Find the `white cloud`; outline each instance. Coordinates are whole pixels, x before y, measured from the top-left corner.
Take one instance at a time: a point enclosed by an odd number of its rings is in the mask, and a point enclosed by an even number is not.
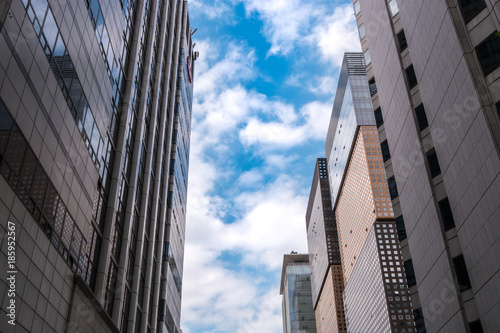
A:
[[[260,185],[261,181],[263,180],[264,176],[261,170],[254,168],[254,169],[244,172],[238,177],[238,184],[244,187],[252,187]]]
[[[195,70],[196,72],[196,78],[194,87],[196,98],[202,98],[208,93],[219,91],[235,82],[239,82],[247,80],[255,76],[254,64],[256,60],[255,54],[253,49],[246,47],[240,43],[231,42],[223,47],[226,49],[223,59],[219,59],[220,55],[218,50],[222,47],[221,42],[217,42],[210,40],[197,41],[196,49],[200,52],[200,57],[196,62]]]
[[[240,139],[242,143],[248,146],[259,144],[269,145],[273,147],[289,147],[305,143],[310,139],[322,139],[326,137],[326,133],[331,113],[331,107],[330,103],[311,102],[303,106],[295,119],[299,119],[302,123],[296,122],[270,121],[266,122],[258,118],[254,118],[250,119],[244,129],[240,131]]]
[[[214,0],[208,1],[194,0],[190,0],[189,5],[189,10],[191,15],[194,16],[202,14],[203,15],[211,20],[227,20],[232,19],[234,14],[233,7],[236,1],[226,0]]]
[[[321,77],[317,77],[313,82],[309,83],[309,91],[316,95],[323,95],[331,97],[333,99],[336,90],[337,84],[337,80],[332,76],[323,76]]]
[[[309,28],[311,19],[320,13],[320,9],[312,3],[302,0],[276,0],[272,1],[266,0],[244,0],[246,10],[250,14],[256,11],[264,24],[264,34],[271,44],[269,54],[287,54],[293,49],[295,42],[303,36],[303,32]]]
[[[344,52],[358,52],[361,50],[357,28],[352,5],[348,5],[336,7],[332,15],[323,17],[314,28],[311,33],[307,38],[309,42],[317,47],[325,60],[332,62],[336,66],[341,66],[343,58]]]
[[[198,150],[193,155],[190,172],[189,195],[187,214],[186,248],[183,289],[183,323],[186,333],[199,327],[205,332],[275,333],[281,329],[281,311],[279,291],[279,274],[283,254],[292,250],[303,252],[307,251],[305,232],[305,213],[306,197],[296,182],[287,176],[281,176],[274,182],[263,186],[255,190],[244,192],[232,200],[228,199],[233,207],[237,207],[243,211],[242,217],[230,224],[224,224],[220,217],[221,198],[209,194],[217,182],[219,171],[200,159]],[[241,261],[224,262],[220,257],[225,252],[241,257]],[[249,179],[258,177],[257,169],[247,173]],[[256,277],[246,273],[247,269],[258,271],[260,276]],[[206,329],[213,326],[213,330]]]

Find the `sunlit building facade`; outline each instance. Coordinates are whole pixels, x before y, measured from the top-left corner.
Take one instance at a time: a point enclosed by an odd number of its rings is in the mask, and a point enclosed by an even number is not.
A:
[[[198,53],[193,52],[187,2],[180,0],[111,1],[93,0],[79,1],[9,0],[0,5],[0,230],[4,235],[9,221],[16,226],[16,305],[17,311],[16,326],[19,331],[68,332],[179,332],[184,248],[185,219],[194,61]],[[0,331],[10,331],[5,314],[1,312]],[[3,274],[0,283],[0,295],[6,295],[7,282]],[[2,267],[7,254],[7,245],[2,241]]]
[[[325,148],[328,158],[328,174],[330,181],[332,205],[338,237],[342,267],[344,287],[343,295],[346,325],[349,332],[415,332],[415,328],[406,281],[399,284],[397,292],[404,292],[410,317],[408,321],[391,322],[391,307],[395,305],[392,294],[394,287],[383,279],[385,273],[378,245],[378,236],[374,225],[395,225],[390,189],[387,178],[372,104],[370,87],[366,74],[363,53],[346,53],[340,77]],[[392,267],[404,267],[397,237],[392,239],[395,254],[388,261]],[[366,312],[373,305],[376,309],[369,310],[370,316]],[[361,302],[363,292],[367,298]],[[397,273],[404,276],[404,270]]]
[[[339,244],[337,229],[334,213],[332,209],[327,164],[326,158],[318,158],[316,163],[306,216],[307,239],[309,252],[309,259],[311,270],[311,283],[313,304],[315,312],[318,333],[346,332],[345,318],[343,300],[343,291],[344,287]]]
[[[412,333],[416,332],[411,302],[402,255],[398,239],[396,226],[394,221],[378,221],[373,224],[364,243],[358,260],[352,272],[350,281],[344,292],[345,309],[348,314],[347,321],[349,332]]]
[[[315,315],[312,302],[311,279],[311,273],[308,258],[308,254],[297,254],[293,253],[284,256],[283,261],[280,291],[280,295],[282,295],[282,307],[283,329],[283,333],[317,333]]]
[[[497,332],[500,325],[500,262],[494,258],[500,257],[499,243],[500,193],[500,35],[499,2],[494,0],[409,1],[395,0],[378,1],[353,0],[354,9],[371,92],[402,252],[407,273],[418,332]]]

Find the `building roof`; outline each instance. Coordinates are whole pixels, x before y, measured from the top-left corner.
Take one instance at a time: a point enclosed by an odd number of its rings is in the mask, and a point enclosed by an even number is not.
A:
[[[309,254],[301,254],[294,253],[290,254],[285,254],[283,258],[282,272],[280,288],[280,295],[282,295],[284,291],[284,284],[286,273],[286,268],[296,262],[308,262],[309,264]]]

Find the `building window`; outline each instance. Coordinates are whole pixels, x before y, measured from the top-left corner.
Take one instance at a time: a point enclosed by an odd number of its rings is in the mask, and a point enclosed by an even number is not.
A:
[[[374,77],[369,80],[369,87],[371,96],[372,96],[377,93],[378,89],[377,91],[376,81],[375,83],[375,79]]]
[[[414,269],[411,258],[410,260],[405,261],[404,264],[407,280],[408,287],[412,287],[412,286],[416,285],[416,281]]]
[[[494,32],[479,44],[475,49],[485,77],[491,73],[500,66],[500,36],[496,36],[496,32]]]
[[[389,2],[389,6],[392,16],[394,17],[399,11],[399,9],[397,5],[396,0],[392,0]]]
[[[369,51],[370,50],[366,50],[364,53],[364,55],[365,65],[368,66],[371,62],[371,57]]]
[[[500,101],[499,101],[495,104],[496,106],[497,114],[500,120]]]
[[[399,46],[399,50],[400,52],[404,51],[407,47],[408,46],[404,31],[405,30],[402,30],[397,34],[397,38]]]
[[[483,329],[480,320],[477,320],[469,323],[469,328],[471,333],[483,333]]]
[[[417,120],[417,123],[420,131],[422,131],[428,127],[428,123],[425,111],[423,104],[421,104],[415,108],[415,112]]]
[[[408,83],[408,86],[410,90],[416,86],[417,84],[417,80],[416,75],[414,71],[413,65],[411,65],[405,69],[405,71]]]
[[[436,152],[434,148],[432,148],[426,152],[427,161],[428,161],[431,178],[434,178],[440,174],[441,174],[441,172]]]
[[[383,117],[381,112],[381,108],[379,107],[374,111],[377,127],[379,127],[383,125],[384,124]]]
[[[460,8],[465,22],[468,23],[484,9],[486,8],[486,4],[484,0],[459,0]]]
[[[459,256],[453,258],[453,264],[459,287],[459,290],[462,292],[471,288],[471,285],[467,269],[463,255],[459,255]]]
[[[445,231],[447,231],[455,227],[455,223],[453,217],[451,207],[448,198],[444,198],[444,199],[438,202],[440,213]]]
[[[394,175],[387,180],[388,182],[389,189],[391,198],[393,201],[397,196],[398,198],[398,192],[396,183]]]
[[[360,27],[359,25],[359,32],[360,40],[362,40],[366,35],[364,24],[363,23]]]
[[[381,147],[384,163],[391,158],[389,147],[387,141],[388,140],[384,140],[380,145]]]
[[[399,241],[401,241],[407,238],[406,229],[405,230],[404,220],[402,215],[401,215],[395,219],[396,226],[398,234]]]
[[[426,333],[425,322],[424,323],[423,313],[421,308],[416,308],[418,309],[413,310],[414,319],[416,327],[417,333]]]
[[[354,3],[354,9],[355,15],[356,15],[360,13],[360,5],[359,1],[358,1]]]

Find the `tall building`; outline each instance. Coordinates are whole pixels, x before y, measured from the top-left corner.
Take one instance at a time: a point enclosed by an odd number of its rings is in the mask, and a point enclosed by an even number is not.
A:
[[[318,333],[324,333],[347,332],[346,328],[343,299],[343,290],[344,286],[338,235],[335,217],[332,209],[327,164],[326,158],[318,158],[316,164],[306,216],[307,239],[309,252],[309,258],[311,273],[311,282],[312,296]]]
[[[365,57],[385,165],[390,184],[399,237],[407,271],[414,274],[414,285],[410,289],[418,332],[497,332],[500,325],[500,231],[500,105],[500,29],[499,2],[494,0],[458,0],[412,1],[390,0],[383,1],[353,0],[354,8],[363,52]]]
[[[394,216],[385,171],[382,164],[381,151],[375,124],[375,120],[362,53],[346,53],[341,70],[325,147],[328,164],[328,172],[330,183],[332,204],[335,214],[341,250],[341,254],[345,283],[348,283],[349,277],[363,246],[364,242],[373,223],[379,219],[393,219]]]
[[[10,331],[5,305],[14,300],[16,329],[22,332],[147,332],[179,332],[183,267],[186,199],[194,61],[198,54],[193,51],[187,3],[181,0],[91,0],[81,1],[7,0],[0,5],[0,183],[0,234],[5,235],[15,227],[15,297],[8,296],[13,284],[4,273],[0,279],[1,310],[0,331]],[[7,237],[1,237],[1,267],[6,267],[10,257]]]
[[[282,300],[283,333],[316,333],[316,326],[315,315],[312,302],[311,279],[311,273],[308,258],[309,254],[298,254],[294,252],[290,254],[284,255],[280,288],[280,295],[283,295]]]
[[[411,300],[405,274],[405,267],[402,259],[400,246],[397,237],[397,229],[394,221],[376,221],[370,230],[361,250],[358,260],[352,271],[350,280],[344,291],[344,302],[347,324],[349,332],[377,332],[412,333],[416,332]]]
[[[331,200],[340,248],[344,288],[343,298],[347,330],[354,332],[416,332],[407,283],[404,275],[403,262],[398,240],[393,233],[386,233],[396,229],[390,191],[383,162],[383,158],[371,98],[371,92],[365,69],[365,64],[362,53],[346,53],[341,71],[325,147],[328,158],[328,176],[330,180]],[[385,240],[391,244],[385,249]],[[404,300],[398,296],[403,294]]]

